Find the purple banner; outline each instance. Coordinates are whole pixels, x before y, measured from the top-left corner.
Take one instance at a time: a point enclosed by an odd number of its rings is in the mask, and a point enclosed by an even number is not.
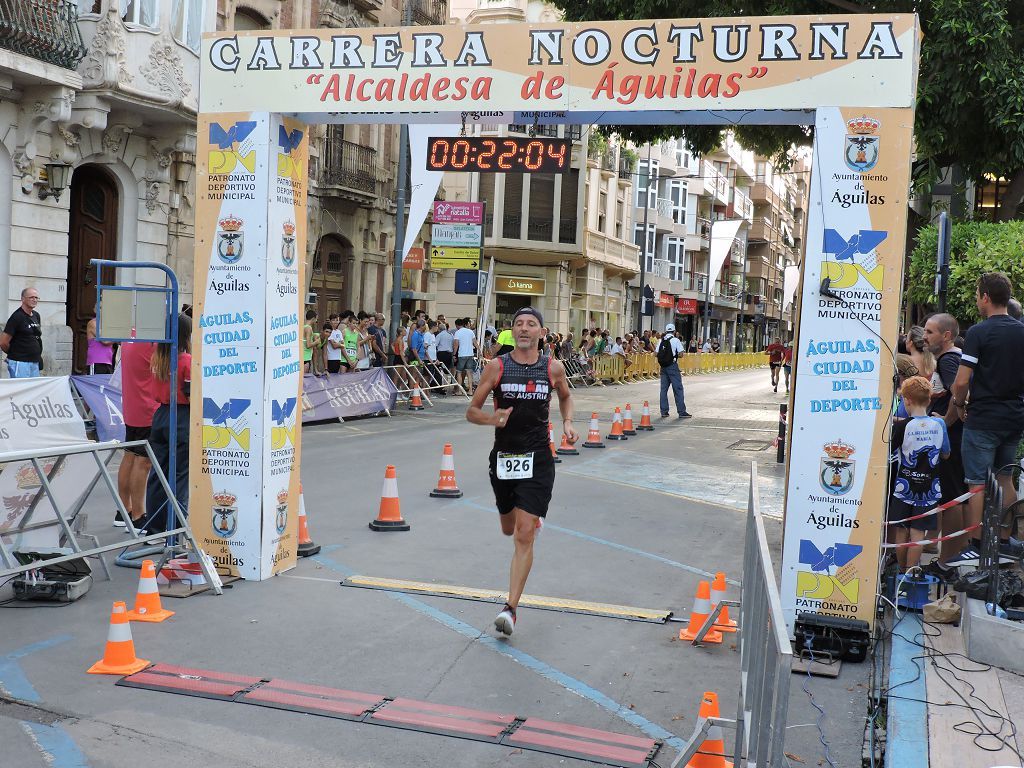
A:
[[[303,382],[302,423],[370,415],[394,408],[398,390],[383,369],[375,368],[370,370],[344,374],[306,375]],[[122,411],[122,392],[108,374],[71,376],[71,380],[82,399],[94,416],[98,439],[102,441],[116,440],[125,441],[125,429]]]
[[[106,374],[72,376],[71,381],[82,399],[94,416],[97,436],[100,441],[125,440],[125,427],[122,411],[122,394],[118,383],[111,384],[112,375]]]
[[[305,375],[303,382],[302,415],[303,423],[339,418],[369,415],[394,408],[397,395],[396,387],[383,369],[375,368],[369,370],[343,374]]]

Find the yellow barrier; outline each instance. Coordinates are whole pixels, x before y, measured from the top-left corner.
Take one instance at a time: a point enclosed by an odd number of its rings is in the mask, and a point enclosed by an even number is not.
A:
[[[623,357],[619,355],[599,355],[590,359],[595,380],[616,384],[629,383],[660,378],[660,366],[654,353],[640,353]],[[764,353],[705,353],[685,354],[677,360],[682,375],[691,375],[734,371],[753,368],[766,367],[768,360]]]

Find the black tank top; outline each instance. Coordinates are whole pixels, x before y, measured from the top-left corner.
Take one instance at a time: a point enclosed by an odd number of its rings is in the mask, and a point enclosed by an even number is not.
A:
[[[495,429],[495,448],[500,451],[516,453],[534,451],[549,451],[549,406],[551,395],[551,384],[549,371],[550,357],[541,353],[537,362],[531,365],[524,365],[517,362],[508,353],[496,358],[502,363],[503,371],[493,395],[496,408],[513,408],[505,427]]]

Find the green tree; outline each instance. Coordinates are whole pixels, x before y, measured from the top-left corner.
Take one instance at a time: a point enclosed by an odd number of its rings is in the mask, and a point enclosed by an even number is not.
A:
[[[963,325],[980,319],[975,304],[975,289],[978,276],[985,271],[1002,271],[1011,278],[1017,297],[1022,296],[1024,281],[1024,221],[994,223],[984,222],[956,222],[951,229],[951,263],[947,294],[947,311],[954,315]],[[934,291],[934,278],[938,237],[936,226],[932,225],[923,228],[919,233],[916,246],[911,255],[910,268],[906,276],[907,294],[909,301],[934,308],[937,301]]]
[[[943,167],[958,164],[967,178],[979,179],[988,174],[1008,178],[1001,216],[1012,219],[1024,195],[1024,1],[1012,0],[552,0],[569,21],[838,13],[919,13],[924,34],[918,90],[915,176],[923,191],[928,191]],[[810,130],[801,127],[736,126],[738,141],[760,154],[781,160],[791,145],[809,142]],[[614,126],[607,128],[638,144],[679,135],[679,126]],[[685,126],[685,136],[691,150],[704,155],[722,143],[722,128],[714,126]]]

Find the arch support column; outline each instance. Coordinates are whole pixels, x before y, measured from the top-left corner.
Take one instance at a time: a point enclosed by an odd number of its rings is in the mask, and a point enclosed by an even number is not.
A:
[[[198,126],[195,285],[191,410],[191,432],[203,438],[190,443],[190,522],[202,546],[221,567],[245,578],[262,580],[294,566],[296,561],[302,376],[300,331],[304,308],[308,134],[305,124],[271,113],[202,115]]]

